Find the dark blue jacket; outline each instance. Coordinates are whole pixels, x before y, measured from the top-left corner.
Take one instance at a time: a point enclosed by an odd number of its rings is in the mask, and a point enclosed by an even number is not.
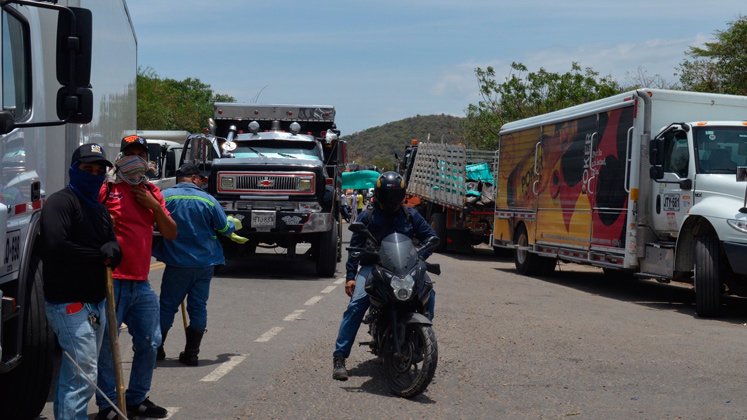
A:
[[[395,232],[404,234],[411,238],[416,238],[422,242],[426,239],[438,235],[421,215],[415,209],[403,207],[400,211],[391,214],[385,213],[373,205],[359,214],[356,221],[367,225],[368,229],[379,242],[388,235]],[[357,273],[359,263],[358,258],[354,258],[350,253],[346,265],[346,279],[354,279]],[[353,233],[350,243],[350,247],[364,247],[366,242],[366,235],[359,233]],[[426,259],[429,254],[424,256]]]

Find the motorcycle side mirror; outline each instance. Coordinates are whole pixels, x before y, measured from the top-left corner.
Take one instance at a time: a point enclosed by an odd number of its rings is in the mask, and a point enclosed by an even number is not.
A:
[[[431,236],[424,241],[420,249],[421,251],[425,251],[427,250],[429,252],[435,250],[438,246],[440,242],[440,241],[439,237],[435,236]]]
[[[426,261],[426,271],[436,275],[440,275],[441,273],[440,264],[435,264],[427,263]]]
[[[368,230],[366,225],[360,222],[354,222],[349,225],[349,230],[355,233],[362,233],[364,234],[375,243],[379,243],[378,242],[374,236]]]
[[[355,233],[360,233],[366,230],[368,230],[367,229],[366,225],[360,222],[354,222],[349,225],[349,230]]]

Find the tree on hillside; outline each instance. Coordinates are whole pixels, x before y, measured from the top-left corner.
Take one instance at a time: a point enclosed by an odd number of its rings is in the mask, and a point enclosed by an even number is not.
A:
[[[213,115],[213,102],[235,102],[235,98],[230,96],[213,92],[210,86],[197,79],[190,78],[180,81],[166,78],[162,79],[151,69],[139,69],[137,76],[137,121],[139,130],[186,130],[192,132],[199,132],[207,123],[207,119]]]
[[[472,147],[486,149],[493,149],[497,147],[498,133],[501,126],[505,123],[537,115],[613,95],[622,91],[620,85],[608,76],[599,78],[599,73],[587,67],[583,69],[578,63],[573,62],[570,71],[562,74],[550,72],[541,67],[538,72],[529,72],[524,64],[513,62],[511,66],[511,72],[503,83],[497,82],[494,68],[490,65],[484,69],[478,67],[474,70],[478,81],[481,100],[476,104],[470,104],[467,110],[467,117],[464,123],[465,143]]]
[[[691,47],[686,54],[691,58],[683,60],[679,67],[678,72],[681,83],[685,89],[695,91],[747,95],[747,17],[741,15],[736,21],[729,23],[727,30],[715,32],[716,40],[712,42],[707,42],[701,47]]]

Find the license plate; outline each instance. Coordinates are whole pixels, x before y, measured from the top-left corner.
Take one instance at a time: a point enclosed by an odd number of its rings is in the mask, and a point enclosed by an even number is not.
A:
[[[252,211],[251,216],[251,227],[259,229],[275,228],[276,224],[276,211]]]
[[[663,207],[664,211],[680,211],[680,194],[664,194],[663,197],[664,198],[663,203]]]

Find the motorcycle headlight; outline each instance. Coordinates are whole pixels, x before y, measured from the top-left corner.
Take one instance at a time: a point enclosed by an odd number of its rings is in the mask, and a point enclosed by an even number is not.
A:
[[[409,274],[402,278],[397,276],[392,276],[390,284],[393,290],[395,296],[398,300],[403,301],[407,301],[411,297],[413,289],[414,283],[414,278]]]

